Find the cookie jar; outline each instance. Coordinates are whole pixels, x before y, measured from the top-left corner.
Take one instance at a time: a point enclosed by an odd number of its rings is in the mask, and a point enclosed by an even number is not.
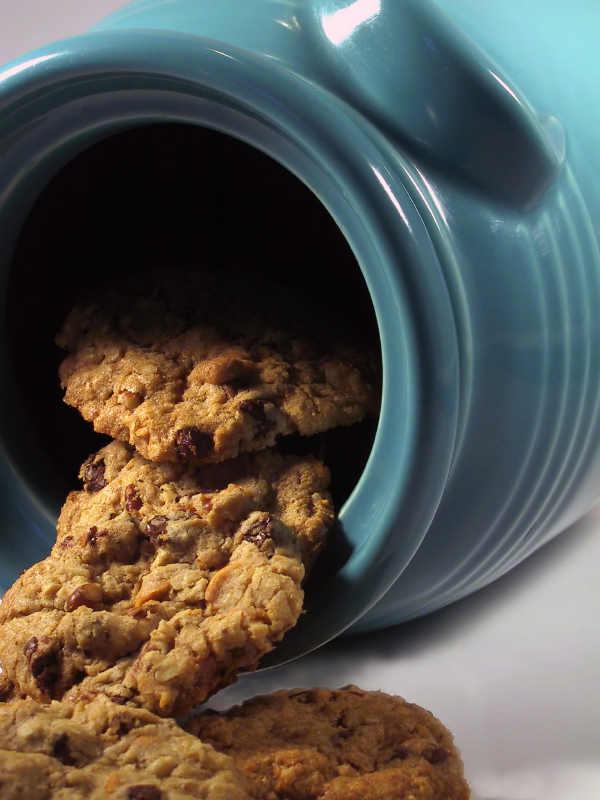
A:
[[[315,264],[286,262],[287,281],[328,286],[329,300],[347,306],[350,321],[360,327],[362,314],[353,292],[363,291],[376,324],[384,371],[381,413],[368,460],[341,509],[327,557],[309,585],[306,615],[276,651],[279,660],[297,656],[349,628],[357,632],[390,625],[434,610],[491,582],[586,512],[600,495],[600,106],[593,91],[599,61],[594,42],[600,11],[586,1],[454,0],[135,0],[85,34],[37,50],[0,68],[0,270],[4,310],[1,340],[3,379],[0,414],[2,513],[0,579],[6,588],[23,568],[47,555],[67,485],[58,464],[64,449],[84,447],[73,421],[63,426],[50,409],[59,388],[47,368],[55,312],[76,283],[118,255],[109,280],[137,253],[165,252],[190,235],[189,197],[199,204],[198,218],[215,219],[215,198],[228,198],[221,218],[221,242],[205,245],[205,225],[192,226],[202,248],[213,254],[240,235],[237,198],[250,197],[244,208],[272,203],[244,269],[255,270],[263,252],[310,241]],[[289,200],[290,232],[278,237],[277,209],[294,183],[316,203],[342,240],[319,259],[321,242],[311,216]],[[136,227],[136,197],[142,202],[144,175],[151,173],[158,204],[146,233],[174,206],[169,225],[186,222],[149,245]],[[170,171],[183,180],[214,154],[214,137],[227,143],[210,187],[200,181],[181,204]],[[95,181],[110,173],[133,189],[114,211],[95,200]],[[349,250],[358,276],[346,260],[329,274],[329,256],[337,246]],[[260,181],[269,163],[279,176],[265,189]],[[144,152],[139,171],[127,173],[127,161]],[[120,138],[120,156],[107,144]],[[343,457],[352,462],[352,438]],[[255,217],[243,235],[252,239]]]

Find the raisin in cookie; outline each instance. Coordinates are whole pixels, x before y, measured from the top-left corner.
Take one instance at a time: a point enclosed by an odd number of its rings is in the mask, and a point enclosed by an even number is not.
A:
[[[43,706],[28,698],[0,707],[0,794],[4,800],[101,800],[109,797],[113,800],[182,800],[189,798],[204,798],[208,800],[250,800],[243,775],[236,768],[233,761],[179,728],[173,721],[161,719],[146,711],[120,706],[101,696],[73,704],[54,702]]]
[[[148,460],[199,463],[215,462],[274,445],[277,436],[297,432],[308,436],[339,425],[349,425],[377,412],[377,370],[375,357],[361,346],[349,345],[324,324],[325,314],[311,316],[302,326],[283,319],[267,309],[232,299],[231,287],[214,287],[187,277],[161,287],[154,293],[132,295],[126,291],[105,297],[101,302],[78,306],[72,311],[55,341],[70,352],[59,369],[66,402],[77,409],[98,431],[129,443]]]
[[[318,800],[466,800],[471,796],[463,775],[462,762],[449,731],[427,711],[402,699],[379,692],[368,692],[349,686],[339,690],[323,689],[279,691],[267,696],[254,698],[226,712],[206,712],[190,720],[184,728],[232,758],[249,779],[251,795],[259,800]]]
[[[40,701],[76,697],[82,692],[103,691],[115,700],[141,705],[162,716],[181,716],[199,705],[211,692],[234,681],[238,669],[255,670],[259,660],[296,623],[302,607],[305,567],[323,545],[324,536],[334,517],[327,490],[329,471],[313,457],[284,456],[269,450],[194,469],[180,464],[148,462],[123,443],[113,441],[82,467],[85,490],[70,493],[59,518],[57,539],[49,558],[27,570],[6,594],[0,607],[0,660],[6,677],[21,692]]]

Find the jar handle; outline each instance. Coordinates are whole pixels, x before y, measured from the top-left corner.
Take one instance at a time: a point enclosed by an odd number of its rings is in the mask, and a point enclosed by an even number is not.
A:
[[[424,160],[517,209],[534,205],[556,175],[564,159],[564,134],[558,121],[550,117],[542,122],[501,72],[431,0],[309,0],[299,6],[298,21],[313,44],[312,57],[318,59],[326,86],[346,100],[419,161]]]

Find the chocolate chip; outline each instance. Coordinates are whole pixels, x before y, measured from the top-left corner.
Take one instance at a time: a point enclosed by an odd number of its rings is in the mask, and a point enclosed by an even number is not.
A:
[[[430,751],[423,754],[426,760],[431,764],[435,764],[444,762],[448,758],[450,754],[445,748],[439,747],[435,747]]]
[[[40,687],[49,691],[59,678],[59,661],[58,646],[37,656],[33,656],[30,661],[30,667],[32,675]]]
[[[213,441],[212,436],[194,427],[180,429],[176,434],[175,439],[177,454],[180,460],[186,461],[193,457],[196,458],[203,458],[209,454],[213,448]]]
[[[266,416],[265,407],[265,401],[258,399],[249,399],[241,401],[238,405],[237,409],[248,415],[257,423],[256,432],[263,435],[275,427],[275,422]]]
[[[137,785],[128,787],[126,796],[127,800],[160,800],[164,797],[162,792],[156,785]]]
[[[165,533],[168,520],[163,516],[157,515],[148,521],[146,525],[146,531],[150,537],[157,536],[161,534]]]
[[[93,545],[96,543],[97,536],[98,530],[96,526],[92,526],[86,534],[86,543]]]
[[[119,705],[123,705],[127,702],[127,698],[122,696],[116,695],[118,696],[115,696],[110,698],[113,703],[115,703]]]
[[[237,407],[240,411],[249,415],[250,417],[259,422],[266,422],[267,420],[264,407],[264,401],[259,399],[248,399],[240,402]]]
[[[251,524],[244,533],[242,538],[247,540],[259,547],[272,536],[273,523],[270,517],[262,517]]]
[[[23,646],[23,651],[28,661],[30,661],[38,646],[38,640],[36,636],[34,636]]]
[[[109,483],[104,477],[105,471],[105,464],[103,460],[93,463],[94,456],[90,456],[84,466],[84,483],[86,491],[90,493],[97,493]]]
[[[32,659],[31,664],[31,669],[33,677],[37,680],[47,668],[54,666],[56,662],[55,656],[52,652],[48,652]]]
[[[131,484],[126,487],[125,491],[126,509],[129,513],[133,513],[137,511],[142,507],[143,503],[142,499],[137,494],[137,490],[135,484]]]
[[[108,536],[108,529],[103,529],[99,531],[96,526],[92,526],[89,530],[85,535],[85,543],[94,546],[97,544],[97,540],[103,537]]]
[[[67,766],[74,766],[76,762],[71,753],[69,745],[69,740],[66,731],[57,738],[53,745],[52,755],[64,765]]]

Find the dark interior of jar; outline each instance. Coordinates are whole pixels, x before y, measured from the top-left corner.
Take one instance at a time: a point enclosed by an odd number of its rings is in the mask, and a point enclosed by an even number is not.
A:
[[[9,290],[9,339],[19,390],[33,430],[67,488],[81,488],[76,474],[86,457],[109,441],[63,402],[57,371],[64,354],[53,341],[72,305],[96,287],[118,286],[126,274],[142,281],[148,272],[194,263],[200,269],[236,269],[260,283],[296,290],[306,305],[307,326],[316,307],[333,309],[344,317],[354,334],[378,348],[378,334],[373,306],[359,266],[344,236],[316,196],[287,170],[257,150],[231,137],[198,126],[166,124],[133,129],[107,138],[72,160],[42,192],[24,225],[14,257]],[[315,452],[332,470],[332,492],[337,509],[344,503],[362,473],[372,445],[376,424],[371,420],[313,437],[291,436],[281,443],[285,452]]]

